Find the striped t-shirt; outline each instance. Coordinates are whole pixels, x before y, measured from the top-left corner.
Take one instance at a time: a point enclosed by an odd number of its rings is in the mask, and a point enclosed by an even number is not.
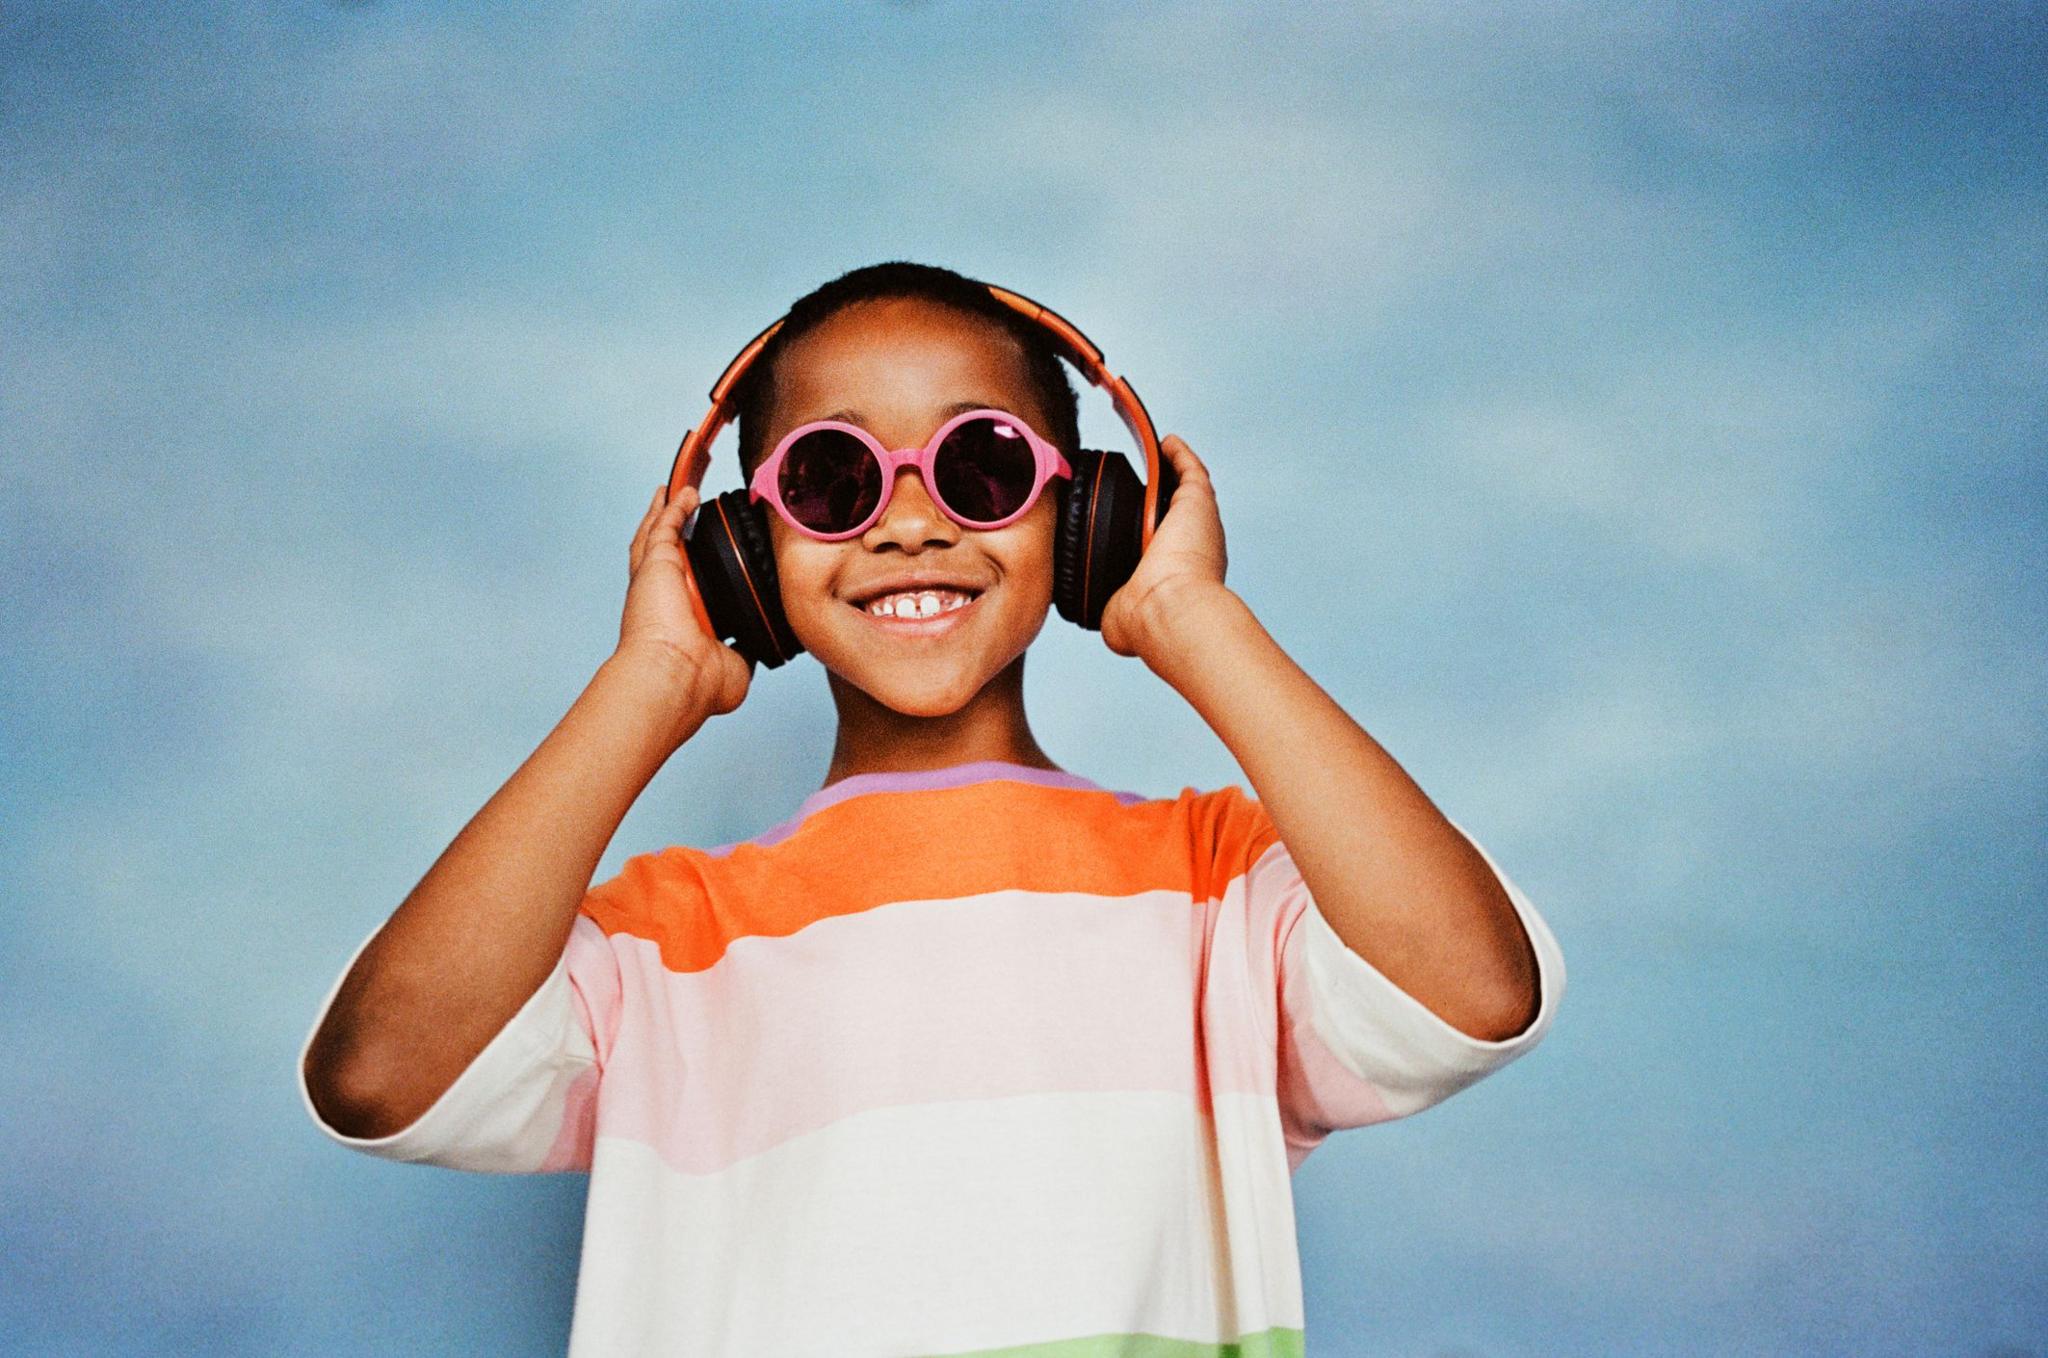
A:
[[[591,1180],[569,1351],[576,1355],[1059,1355],[1290,1355],[1302,1352],[1304,1313],[1290,1174],[1328,1133],[1410,1114],[1441,1100],[1530,1049],[1549,1026],[1565,980],[1556,940],[1519,889],[1501,877],[1539,959],[1541,1007],[1531,1027],[1505,1042],[1479,1041],[1450,1026],[1348,949],[1318,912],[1264,810],[1235,788],[1148,801],[1063,773],[984,762],[929,773],[855,775],[809,797],[790,821],[739,845],[643,853],[587,894],[558,967],[438,1101],[407,1128],[381,1139],[333,1138],[390,1158],[491,1171],[588,1170]]]

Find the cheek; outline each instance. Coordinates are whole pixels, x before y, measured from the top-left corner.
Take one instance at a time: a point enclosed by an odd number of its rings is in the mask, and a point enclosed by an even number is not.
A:
[[[1029,565],[1019,583],[1035,604],[1049,604],[1054,590],[1054,556],[1051,537],[1047,536],[1043,541],[1035,546],[1029,558]]]
[[[821,544],[805,538],[778,522],[770,528],[778,585],[786,614],[794,622],[800,616],[831,602],[829,584],[836,556],[830,544]]]
[[[1042,595],[1049,601],[1052,595],[1057,514],[1049,500],[1041,503],[1019,524],[1012,529],[1018,536],[1011,553],[1014,582],[1022,589],[1035,595]]]

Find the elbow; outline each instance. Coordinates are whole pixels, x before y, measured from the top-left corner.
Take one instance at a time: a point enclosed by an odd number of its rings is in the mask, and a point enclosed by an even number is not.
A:
[[[1503,1042],[1520,1036],[1529,1030],[1540,1015],[1542,996],[1542,970],[1534,942],[1505,893],[1496,886],[1497,897],[1507,920],[1505,927],[1512,932],[1512,939],[1499,946],[1488,969],[1492,972],[1491,982],[1485,988],[1489,1001],[1477,1009],[1475,1025],[1464,1030],[1482,1041]]]
[[[1540,1012],[1540,990],[1533,977],[1526,988],[1513,992],[1511,997],[1493,1007],[1483,1019],[1463,1030],[1476,1039],[1489,1042],[1502,1042],[1521,1036],[1533,1026]]]
[[[374,1139],[392,1135],[416,1121],[427,1105],[405,1087],[403,1062],[330,1036],[323,1030],[306,1054],[301,1073],[306,1093],[321,1122],[340,1135],[353,1139]]]

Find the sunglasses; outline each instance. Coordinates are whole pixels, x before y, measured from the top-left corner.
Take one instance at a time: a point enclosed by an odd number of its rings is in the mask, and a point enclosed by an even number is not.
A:
[[[751,500],[767,500],[790,526],[814,539],[836,542],[862,534],[880,520],[891,498],[898,470],[915,465],[931,500],[953,521],[972,530],[992,530],[1013,523],[1034,505],[1050,478],[1073,476],[1072,469],[1056,448],[1019,418],[997,409],[976,409],[959,414],[942,425],[923,448],[888,451],[868,431],[847,422],[824,420],[802,425],[785,435],[750,480]]]

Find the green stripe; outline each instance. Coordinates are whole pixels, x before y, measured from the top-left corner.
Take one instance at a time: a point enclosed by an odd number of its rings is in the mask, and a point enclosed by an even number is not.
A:
[[[1275,1327],[1264,1332],[1244,1335],[1235,1341],[1223,1343],[1184,1340],[1148,1334],[1112,1333],[1064,1340],[932,1356],[936,1358],[1304,1358],[1304,1331],[1297,1328]]]

